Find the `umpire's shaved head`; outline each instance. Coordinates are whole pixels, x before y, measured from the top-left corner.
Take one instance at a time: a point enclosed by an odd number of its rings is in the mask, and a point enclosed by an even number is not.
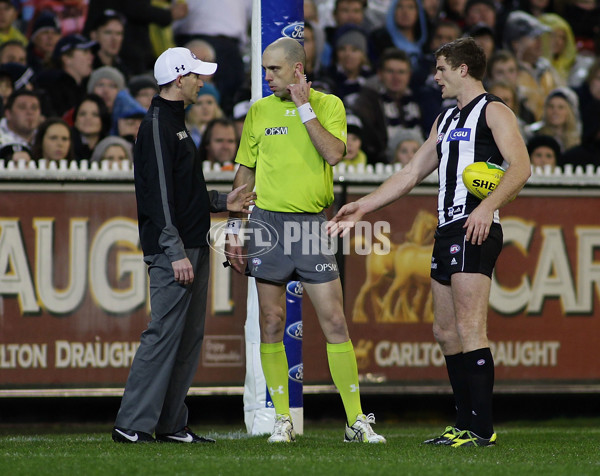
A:
[[[282,49],[285,55],[285,59],[291,63],[295,63],[300,62],[304,66],[306,61],[306,57],[304,49],[302,45],[298,41],[288,37],[283,37],[276,40],[268,46],[265,50],[265,52],[276,49]]]

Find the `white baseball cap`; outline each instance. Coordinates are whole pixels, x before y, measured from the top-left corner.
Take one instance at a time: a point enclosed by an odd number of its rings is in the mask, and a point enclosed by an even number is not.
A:
[[[154,66],[154,75],[158,85],[163,85],[175,80],[178,76],[182,76],[191,73],[206,75],[210,75],[214,74],[217,68],[217,63],[204,62],[197,58],[189,49],[182,47],[170,48],[163,52],[157,59]]]

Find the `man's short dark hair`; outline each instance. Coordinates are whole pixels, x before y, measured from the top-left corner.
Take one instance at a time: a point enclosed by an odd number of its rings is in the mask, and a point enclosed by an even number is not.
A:
[[[11,110],[14,103],[17,98],[21,96],[26,96],[33,97],[37,99],[41,107],[41,99],[39,94],[35,91],[28,90],[24,89],[20,89],[13,92],[8,97],[5,105],[5,109]]]
[[[387,62],[392,60],[396,60],[404,62],[411,66],[411,62],[410,58],[406,52],[400,49],[396,48],[386,48],[383,52],[379,59],[378,68],[380,70],[382,70]]]
[[[486,70],[486,57],[482,48],[476,43],[474,39],[470,37],[466,37],[455,40],[440,47],[435,53],[436,58],[444,57],[447,62],[454,70],[464,63],[468,68],[468,74],[479,81],[483,80]]]

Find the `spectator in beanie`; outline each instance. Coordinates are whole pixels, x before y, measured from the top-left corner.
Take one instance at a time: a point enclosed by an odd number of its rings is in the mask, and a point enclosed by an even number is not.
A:
[[[103,66],[92,72],[87,84],[87,93],[95,93],[103,99],[109,111],[112,112],[114,107],[114,103],[119,92],[125,88],[125,79],[122,73],[117,69],[111,66]]]
[[[366,82],[366,79],[374,75],[369,63],[367,49],[367,35],[359,28],[352,25],[347,25],[338,28],[334,44],[334,54],[333,63],[329,69],[327,75],[335,86],[333,93],[346,103],[352,102],[352,97],[356,97]]]
[[[27,63],[36,73],[53,68],[52,57],[55,47],[61,36],[61,29],[60,24],[54,13],[50,11],[42,11],[33,21],[27,49]]]
[[[392,140],[392,146],[393,154],[392,163],[399,163],[404,166],[408,164],[416,152],[423,143],[424,141],[422,136],[416,130],[407,130],[399,133]]]
[[[530,158],[531,165],[537,167],[544,167],[548,164],[553,171],[557,165],[561,156],[560,146],[556,140],[553,137],[545,135],[538,135],[530,139],[527,143],[527,147]]]
[[[107,136],[99,142],[95,148],[91,158],[91,162],[108,161],[112,163],[121,163],[125,161],[132,163],[132,144],[128,141],[118,136]]]
[[[563,87],[552,90],[544,102],[543,115],[541,120],[532,124],[525,126],[524,130],[525,138],[528,140],[537,135],[549,135],[555,138],[559,144],[562,152],[578,145],[581,143],[581,125],[579,117],[579,108],[577,95],[569,88]]]
[[[358,116],[351,114],[347,114],[347,136],[346,153],[342,160],[344,164],[356,166],[360,164],[366,165],[367,161],[367,157],[365,153],[362,149],[362,122]]]
[[[149,75],[139,75],[130,79],[128,86],[129,91],[133,98],[145,108],[149,108],[153,97],[159,92],[158,86],[153,76]]]
[[[216,87],[211,84],[204,84],[202,88],[199,90],[197,102],[189,106],[186,110],[186,116],[185,121],[189,132],[195,144],[199,147],[203,133],[207,125],[211,120],[223,117],[224,115],[220,105],[220,94]]]
[[[135,142],[140,124],[147,111],[147,109],[140,105],[131,95],[127,89],[123,89],[117,95],[112,113],[112,122],[111,135],[117,135],[127,140],[131,143]]]
[[[13,90],[16,91],[22,89],[33,90],[32,77],[33,79],[34,74],[33,70],[29,67],[20,63],[2,63],[0,66],[0,73],[8,76],[12,82]]]
[[[15,143],[17,144],[10,144],[4,145],[0,147],[0,159],[4,159],[5,163],[11,161],[17,163],[21,160],[25,161],[27,164],[32,158],[31,151],[28,147],[21,144]]]

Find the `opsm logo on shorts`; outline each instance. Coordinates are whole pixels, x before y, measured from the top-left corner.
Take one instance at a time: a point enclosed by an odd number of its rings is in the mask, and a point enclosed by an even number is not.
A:
[[[332,271],[334,272],[338,270],[337,265],[338,264],[332,263],[320,263],[315,265],[315,269],[317,272]]]

